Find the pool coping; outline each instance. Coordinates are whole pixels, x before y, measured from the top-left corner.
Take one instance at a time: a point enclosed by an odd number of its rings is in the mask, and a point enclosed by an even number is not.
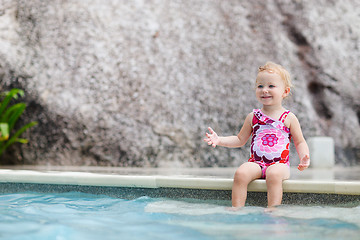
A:
[[[233,181],[231,178],[213,177],[174,176],[152,175],[137,176],[135,175],[119,175],[84,172],[50,171],[19,170],[5,169],[0,169],[0,183],[18,183],[41,184],[67,185],[84,186],[136,188],[156,189],[161,188],[189,189],[210,190],[220,190],[231,191]],[[349,195],[360,195],[360,181],[319,180],[285,180],[283,183],[283,191],[286,193],[313,193],[326,194]],[[266,184],[265,180],[255,180],[248,185],[248,192],[266,192]]]

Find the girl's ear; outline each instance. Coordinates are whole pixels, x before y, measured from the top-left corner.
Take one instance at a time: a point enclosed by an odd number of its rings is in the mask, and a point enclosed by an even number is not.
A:
[[[291,90],[290,91],[290,87],[286,87],[284,93],[283,94],[283,98],[285,98],[289,95]]]

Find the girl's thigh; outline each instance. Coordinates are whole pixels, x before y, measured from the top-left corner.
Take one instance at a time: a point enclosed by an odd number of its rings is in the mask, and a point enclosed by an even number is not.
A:
[[[245,162],[247,163],[243,163],[236,171],[235,175],[236,175],[248,178],[249,181],[256,179],[261,178],[262,172],[261,168],[257,163],[249,162]]]
[[[282,163],[278,163],[270,166],[266,169],[266,178],[268,178],[275,177],[279,179],[284,180],[288,179],[290,176],[290,167],[286,164]]]

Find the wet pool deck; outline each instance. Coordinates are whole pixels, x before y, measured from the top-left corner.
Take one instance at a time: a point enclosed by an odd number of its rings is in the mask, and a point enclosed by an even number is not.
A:
[[[53,166],[24,166],[8,167],[4,166],[0,168],[0,183],[17,183],[71,185],[138,188],[147,188],[151,189],[158,188],[193,189],[224,190],[229,191],[232,187],[232,178],[236,168],[128,168],[106,167],[75,167]],[[360,166],[354,167],[335,167],[331,169],[308,169],[302,172],[299,171],[295,168],[291,168],[291,178],[283,182],[284,192],[295,193],[319,193],[349,195],[356,195],[360,196]],[[264,180],[255,180],[249,186],[248,190],[251,192],[266,192],[266,184]]]

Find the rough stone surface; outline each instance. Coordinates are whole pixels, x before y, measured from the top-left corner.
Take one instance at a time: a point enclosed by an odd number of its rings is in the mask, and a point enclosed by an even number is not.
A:
[[[324,135],[334,137],[337,163],[351,165],[359,163],[360,155],[360,64],[360,5],[358,0],[336,1],[293,1],[275,0],[271,1],[197,0],[176,1],[156,0],[151,1],[99,0],[78,1],[74,0],[0,0],[0,81],[3,90],[16,87],[25,89],[28,106],[23,122],[37,120],[40,124],[23,135],[31,140],[28,145],[15,145],[2,158],[2,164],[98,165],[115,166],[170,166],[175,167],[236,166],[247,160],[249,152],[248,146],[241,149],[209,148],[202,140],[206,127],[211,126],[221,135],[237,134],[246,115],[254,108],[259,107],[253,89],[257,67],[269,60],[282,64],[291,72],[295,86],[292,97],[284,104],[297,115],[302,125],[305,137]],[[295,165],[299,160],[293,152],[291,161]]]

